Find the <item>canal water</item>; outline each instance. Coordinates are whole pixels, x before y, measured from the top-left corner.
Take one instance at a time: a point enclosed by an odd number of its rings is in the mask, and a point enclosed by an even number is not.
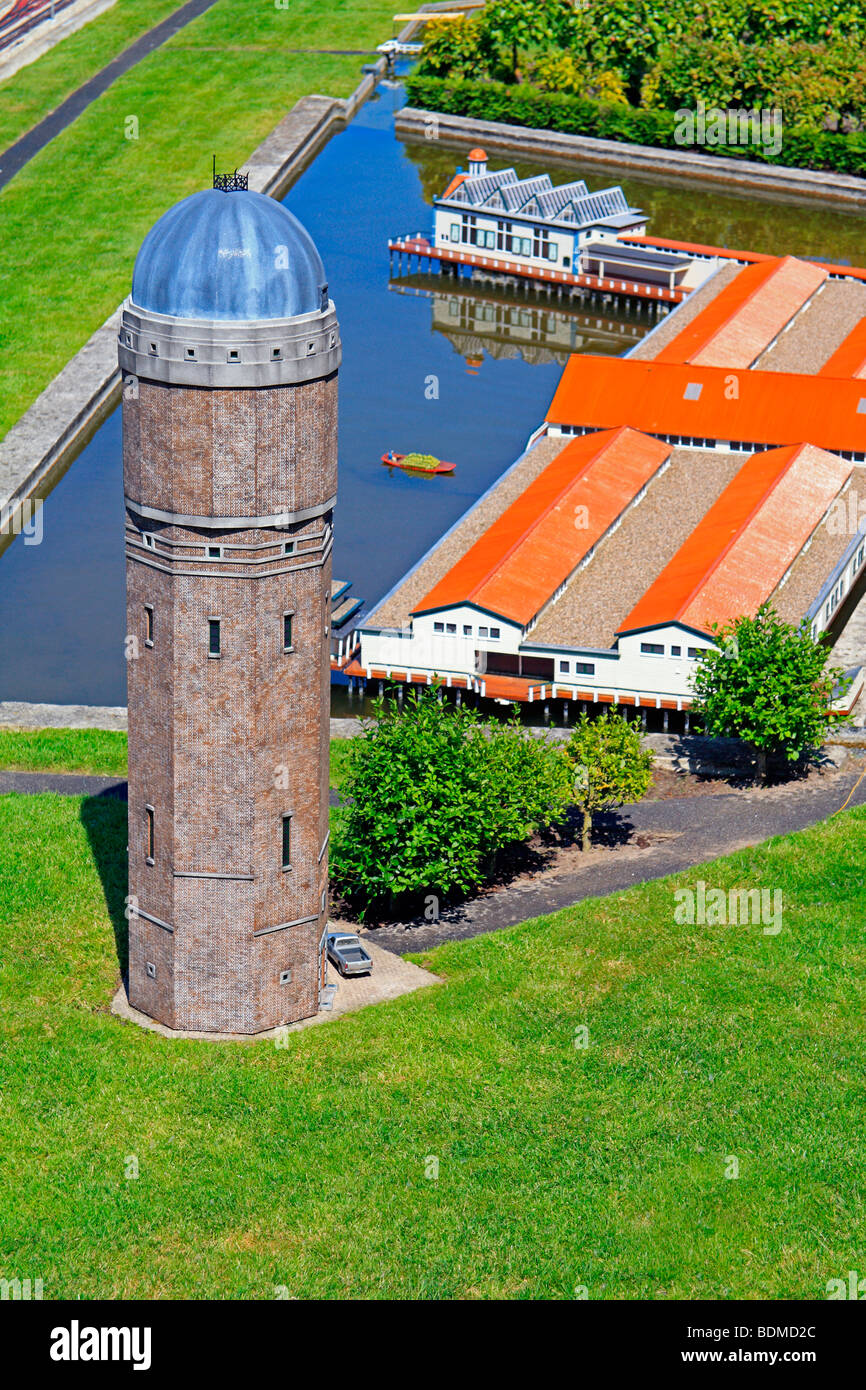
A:
[[[321,152],[284,199],[319,244],[340,320],[345,359],[340,374],[340,468],[334,570],[370,608],[518,455],[545,412],[569,352],[623,353],[656,322],[651,310],[591,301],[566,308],[555,299],[425,275],[389,275],[387,237],[430,230],[432,197],[445,186],[461,156],[432,142],[405,146],[393,134],[393,116],[404,100],[401,88],[386,85]],[[120,411],[115,411],[44,502],[42,543],[28,545],[21,535],[0,556],[0,700],[125,704],[125,612]],[[591,189],[620,182],[631,202],[649,212],[649,229],[656,235],[864,264],[866,219],[858,215],[632,177],[628,172],[510,161],[522,177],[548,170],[555,183],[584,176]],[[424,478],[384,468],[379,457],[387,450],[431,452],[458,465],[452,477]],[[335,690],[334,713],[359,709]]]

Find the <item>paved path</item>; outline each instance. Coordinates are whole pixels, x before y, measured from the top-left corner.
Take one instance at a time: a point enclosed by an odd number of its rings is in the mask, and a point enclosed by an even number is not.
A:
[[[77,118],[92,102],[109,88],[114,81],[211,7],[217,0],[189,0],[186,4],[133,43],[94,76],[71,94],[64,102],[0,155],[0,189],[12,179],[28,161]]]
[[[376,944],[395,953],[429,949],[445,941],[465,939],[556,911],[589,897],[602,896],[693,867],[775,836],[791,833],[822,821],[840,808],[866,765],[864,754],[853,751],[844,764],[804,783],[727,793],[711,793],[640,803],[598,819],[599,838],[619,847],[601,856],[593,854],[585,867],[519,880],[444,913],[438,922],[419,921],[369,929]],[[112,778],[71,774],[0,772],[0,792],[34,793],[48,791],[77,795],[126,797],[126,782]],[[851,797],[851,806],[866,804],[866,776]],[[331,790],[331,805],[337,804],[337,794]],[[648,847],[640,848],[641,838],[649,839]]]
[[[865,765],[861,757],[850,756],[843,769],[833,770],[808,786],[800,784],[734,793],[705,794],[638,804],[599,819],[599,827],[615,842],[628,834],[628,843],[601,857],[594,853],[585,868],[520,880],[456,908],[444,911],[439,922],[417,921],[369,930],[378,945],[399,952],[426,950],[445,941],[465,939],[559,910],[587,898],[603,896],[704,863],[775,836],[791,833],[823,820],[840,808]],[[851,799],[851,806],[866,804],[866,777]],[[643,850],[634,841],[643,835],[655,842]]]
[[[75,773],[23,772],[0,770],[0,794],[17,793],[30,795],[49,792],[78,796],[112,796],[126,801],[127,793],[127,784],[125,779]]]

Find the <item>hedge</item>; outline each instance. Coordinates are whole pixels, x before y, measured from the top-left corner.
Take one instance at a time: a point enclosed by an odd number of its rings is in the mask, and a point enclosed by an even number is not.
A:
[[[677,121],[673,112],[639,108],[624,104],[606,105],[584,97],[543,92],[529,85],[511,85],[495,82],[411,75],[404,80],[411,105],[427,110],[573,134],[578,134],[664,148],[684,148],[675,144],[674,131]],[[866,175],[866,132],[843,134],[794,125],[782,127],[782,148],[775,157],[760,146],[748,146],[748,159],[789,167],[817,169],[854,175]],[[693,146],[694,152],[744,158],[744,145]]]

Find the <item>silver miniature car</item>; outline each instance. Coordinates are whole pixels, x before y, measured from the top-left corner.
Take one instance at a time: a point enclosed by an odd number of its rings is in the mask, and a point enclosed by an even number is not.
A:
[[[357,935],[334,932],[327,935],[327,954],[329,959],[343,977],[368,974],[372,971],[373,960],[363,947]]]

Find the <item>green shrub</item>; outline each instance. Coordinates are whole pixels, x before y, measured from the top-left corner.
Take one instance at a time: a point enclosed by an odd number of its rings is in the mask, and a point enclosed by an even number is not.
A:
[[[351,743],[342,789],[347,801],[335,815],[330,867],[333,888],[364,915],[377,912],[406,895],[429,893],[443,896],[467,893],[484,882],[498,851],[561,819],[571,797],[568,769],[560,748],[520,727],[515,716],[509,723],[487,727],[476,711],[446,704],[433,689],[411,693],[402,707],[392,695],[376,703],[373,724]]]
[[[673,111],[639,108],[620,103],[604,104],[583,96],[544,92],[534,87],[473,80],[453,80],[410,75],[405,81],[411,105],[427,110],[554,131],[622,141],[663,148],[677,148],[673,135],[678,121]],[[697,146],[698,153],[770,163],[790,167],[804,167],[863,176],[866,172],[866,132],[845,133],[816,129],[805,124],[784,126],[782,149],[774,156],[766,146]]]

